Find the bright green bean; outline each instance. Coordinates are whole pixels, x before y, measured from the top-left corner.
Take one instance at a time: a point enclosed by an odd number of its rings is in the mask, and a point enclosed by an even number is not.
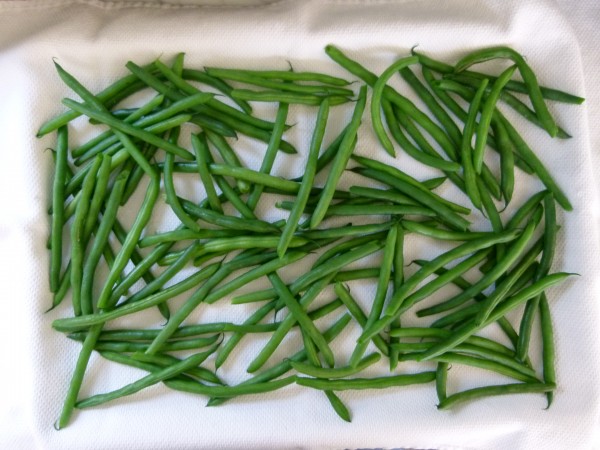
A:
[[[328,99],[324,99],[320,106],[309,150],[309,153],[302,180],[294,205],[289,215],[285,226],[283,230],[277,247],[277,251],[280,258],[284,255],[292,239],[298,225],[300,218],[303,213],[310,194],[316,172],[316,165],[325,132],[326,125],[329,113],[329,103]]]
[[[334,159],[318,203],[310,220],[310,229],[316,228],[323,219],[328,209],[338,182],[349,160],[353,150],[353,143],[360,125],[366,104],[366,86],[362,86],[358,98],[350,123]]]
[[[435,372],[422,372],[409,375],[398,375],[386,377],[368,378],[359,378],[339,380],[333,380],[314,378],[296,377],[296,383],[302,386],[310,387],[315,389],[340,391],[345,390],[385,389],[386,388],[426,383],[430,382],[435,380]]]
[[[503,395],[507,395],[527,393],[546,393],[555,390],[556,386],[550,383],[518,383],[516,384],[509,384],[481,387],[468,390],[449,396],[438,404],[438,408],[443,410],[452,408],[459,404],[475,399],[485,397]]]

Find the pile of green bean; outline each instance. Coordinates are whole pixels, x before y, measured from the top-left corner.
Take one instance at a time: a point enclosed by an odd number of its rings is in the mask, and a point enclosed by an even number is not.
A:
[[[83,343],[56,428],[65,427],[74,411],[108,402],[160,382],[173,389],[203,395],[213,407],[241,395],[264,393],[294,384],[323,391],[338,416],[350,422],[350,413],[336,392],[352,389],[379,389],[435,381],[440,410],[483,396],[519,393],[546,393],[549,407],[555,387],[553,332],[546,290],[570,275],[551,271],[558,229],[555,203],[570,211],[571,205],[548,171],[499,108],[501,101],[552,137],[569,138],[549,113],[545,100],[581,104],[581,98],[539,85],[531,68],[516,51],[503,47],[479,50],[465,56],[453,66],[418,53],[398,60],[378,76],[330,45],[325,53],[364,84],[354,91],[350,81],[323,73],[209,68],[197,70],[184,67],[184,54],[177,55],[170,66],[158,60],[142,67],[132,62],[125,64],[130,73],[95,95],[55,62],[59,77],[82,100],[62,99],[68,111],[42,124],[38,137],[56,132],[50,237],[50,288],[55,308],[70,295],[73,317],[56,319],[52,327]],[[315,106],[311,143],[297,143],[308,151],[303,175],[295,180],[271,174],[277,158],[292,158],[297,148],[285,139],[290,104]],[[80,388],[93,350],[110,361],[147,371],[148,375],[115,391],[79,399]],[[383,151],[395,157],[397,146],[420,163],[440,171],[440,177],[420,181],[392,165],[355,153],[369,92],[371,123]],[[253,376],[234,386],[225,384],[216,373],[240,343],[257,332],[270,337],[246,369]],[[516,383],[481,387],[447,395],[446,382],[450,365],[472,366],[514,379]],[[433,259],[412,261],[418,269],[405,278],[404,239],[408,233],[458,244]],[[206,308],[220,300],[236,305],[252,303],[258,306],[243,322],[184,323],[198,307]],[[510,218],[502,217],[498,202],[508,205],[515,189],[515,168],[539,178],[547,189],[530,196]],[[446,179],[456,186],[489,223],[489,231],[470,231],[469,208],[434,193]],[[118,329],[111,321],[155,307],[168,321],[160,328]],[[238,134],[266,143],[261,167],[246,168],[234,147]],[[148,227],[162,193],[181,224],[173,230],[152,234]],[[198,203],[179,196],[175,180],[181,173],[196,174],[206,196]],[[335,352],[332,342],[351,321],[363,330],[350,355]],[[332,142],[324,143],[332,107],[352,108],[351,118]],[[536,315],[541,323],[543,367],[531,365],[529,344]],[[397,72],[428,109],[424,111],[387,83]],[[513,64],[498,76],[473,71],[471,67],[497,57]],[[302,348],[282,359],[273,356],[290,331],[302,337]],[[374,298],[355,299],[348,286],[354,280],[376,281]],[[70,123],[82,115],[104,130],[82,144],[77,137],[81,122]],[[285,220],[271,222],[257,213],[274,206],[273,194],[279,196],[276,206],[290,212]],[[423,309],[416,305],[451,284],[459,292]],[[357,376],[383,358],[388,358],[389,375],[365,378]],[[251,106],[256,102],[276,103],[276,117],[258,117]],[[364,184],[341,189],[340,181],[347,170],[364,177]],[[241,293],[237,290],[258,279],[267,279],[272,288]],[[153,93],[135,107],[122,108],[121,103],[141,91]],[[505,340],[497,341],[477,335],[489,326],[498,326]],[[401,370],[403,361],[422,361],[426,370],[414,374]],[[485,162],[488,147],[500,155],[498,175]],[[408,311],[425,318],[419,327],[405,325]],[[305,269],[292,283],[283,282],[291,266]],[[374,268],[349,266],[373,256],[380,259]],[[120,215],[138,211],[129,230],[122,224]],[[186,299],[175,311],[169,300],[184,293]],[[523,311],[516,326],[506,316],[515,310]],[[348,225],[332,226],[329,217],[345,217]],[[181,145],[184,131],[190,132],[191,149]],[[326,175],[322,186],[315,182],[318,173]],[[134,193],[140,191],[144,199],[136,204]],[[312,266],[304,258],[317,252]],[[479,274],[472,283],[462,275]],[[335,292],[335,297],[325,302],[326,292]],[[327,316],[328,329],[318,322]]]

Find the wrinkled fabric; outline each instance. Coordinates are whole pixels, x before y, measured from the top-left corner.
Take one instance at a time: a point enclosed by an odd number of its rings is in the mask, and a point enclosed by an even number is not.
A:
[[[435,410],[437,401],[433,384],[385,390],[339,393],[353,414],[351,425],[338,419],[322,392],[292,386],[271,394],[230,401],[220,407],[204,408],[207,399],[171,391],[160,384],[130,397],[74,414],[71,425],[57,433],[54,428],[80,346],[51,329],[52,320],[72,314],[67,301],[49,314],[47,235],[52,166],[48,147],[55,145],[54,136],[35,139],[37,128],[45,120],[65,110],[59,101],[66,96],[77,99],[60,81],[51,62],[53,57],[95,93],[127,72],[124,66],[128,59],[143,64],[161,56],[167,62],[179,51],[186,51],[186,65],[286,69],[322,71],[355,80],[327,57],[322,48],[332,42],[378,74],[417,44],[420,51],[452,63],[469,51],[483,46],[510,45],[525,55],[542,83],[584,96],[593,84],[584,83],[579,44],[565,15],[550,1],[316,1],[277,1],[263,5],[215,7],[171,2],[159,5],[141,2],[59,1],[0,2],[0,124],[3,174],[0,178],[0,265],[0,296],[5,307],[0,342],[3,361],[0,373],[0,448],[84,449],[385,448],[486,449],[583,449],[592,446],[599,411],[600,347],[598,342],[599,292],[598,212],[589,139],[587,107],[550,103],[550,110],[573,138],[565,140],[554,139],[506,111],[573,202],[574,212],[557,211],[562,226],[553,270],[580,274],[548,292],[556,333],[558,391],[549,411],[541,394],[482,399],[448,412]],[[93,355],[80,397],[111,390],[142,376],[142,372],[104,361]],[[296,126],[285,135],[300,151],[290,165],[279,155],[274,171],[285,177],[301,174],[316,111],[303,107],[290,108]],[[366,113],[357,152],[395,165],[421,179],[438,175],[421,167],[400,151],[396,161],[384,154],[369,127],[370,119]],[[246,338],[219,373],[230,384],[243,380],[246,366],[267,338]],[[482,371],[456,366],[450,371],[448,393],[509,380]],[[190,320],[241,320],[253,307],[230,307],[225,299],[212,306],[202,306]],[[407,236],[407,259],[430,258],[450,246]],[[504,217],[543,185],[519,172],[514,201]],[[241,161],[258,169],[265,144],[239,139]],[[155,310],[116,322],[118,326],[161,325],[160,315]],[[335,342],[340,358],[349,356],[359,331],[356,327],[347,329]],[[330,141],[352,112],[347,105],[333,114],[327,136]],[[148,226],[151,232],[172,229],[177,221],[166,213]],[[81,119],[72,125],[72,145],[94,130]],[[353,284],[353,293],[364,301],[375,293],[373,284]],[[191,199],[203,197],[191,179],[177,185]],[[301,345],[297,335],[292,334],[272,361]],[[451,199],[466,204],[466,198],[446,183],[438,192]],[[535,367],[540,367],[539,333],[535,331],[530,354]],[[400,364],[398,373],[435,369],[435,365]],[[266,206],[258,212],[269,218],[286,217],[284,212]],[[409,97],[415,97],[399,78],[390,82]],[[474,229],[486,229],[487,224],[473,213]],[[384,363],[369,370],[368,375],[386,373]],[[344,188],[355,182],[369,183],[357,176],[344,180]],[[274,109],[267,105],[255,108],[274,118]],[[135,213],[125,212],[123,222],[131,224]],[[427,324],[409,316],[405,324]],[[504,66],[496,62],[487,66],[496,72]],[[485,333],[495,337],[499,331],[490,327]],[[490,166],[497,171],[497,161],[490,155]],[[175,311],[184,296],[170,303]]]

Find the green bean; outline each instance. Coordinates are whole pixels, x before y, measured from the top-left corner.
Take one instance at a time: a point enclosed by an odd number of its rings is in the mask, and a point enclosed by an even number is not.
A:
[[[295,376],[285,378],[269,382],[248,384],[244,385],[240,384],[235,386],[210,386],[204,385],[198,382],[192,382],[185,380],[170,380],[164,381],[166,385],[183,391],[202,395],[220,397],[231,397],[269,392],[279,389],[295,382]]]
[[[239,385],[244,385],[258,383],[271,380],[291,370],[291,365],[290,361],[301,361],[307,358],[306,350],[301,350],[289,358],[241,383]],[[330,342],[337,337],[348,324],[351,318],[348,314],[344,314],[341,318],[337,320],[334,324],[323,333],[323,335],[328,342]],[[214,406],[222,403],[225,399],[212,398],[206,406]],[[235,335],[220,349],[222,350],[237,336]],[[239,338],[231,348],[232,350],[239,341]],[[220,357],[217,357],[216,366],[219,367],[218,361]]]
[[[441,339],[449,337],[452,331],[434,328],[404,327],[402,328],[394,328],[389,331],[389,337],[415,338],[430,338]],[[515,352],[503,345],[489,339],[477,336],[472,336],[464,342],[490,351],[514,358]]]
[[[194,95],[201,92],[200,90],[188,83],[185,78],[192,78],[215,87],[226,95],[231,98],[231,87],[222,81],[202,72],[198,71],[182,70],[178,73],[171,69],[159,60],[155,60],[154,65],[161,73],[163,76],[179,89],[189,95]],[[242,109],[247,115],[251,114],[252,110],[250,106],[245,102],[239,102],[234,100]]]
[[[383,222],[383,223],[360,225],[353,225],[351,224],[340,227],[333,227],[325,229],[318,229],[303,231],[299,235],[307,239],[327,239],[331,238],[335,239],[345,237],[359,236],[372,234],[380,232],[386,231],[393,225],[394,221]]]
[[[505,365],[492,360],[451,352],[447,352],[432,359],[433,361],[454,364],[461,364],[495,372],[524,382],[534,382],[538,381],[535,377],[535,371],[534,376],[526,375],[510,366]],[[413,353],[403,354],[398,357],[402,361],[411,361],[418,360],[418,357],[421,352],[415,352]],[[508,358],[506,358],[507,361],[515,361]]]
[[[199,105],[194,108],[198,113],[205,114],[211,112],[207,114],[231,126],[233,122],[240,125],[244,124],[256,129],[271,129],[273,124],[253,117],[212,98],[208,101],[206,105]],[[147,70],[138,66],[134,63],[130,61],[125,65],[129,70],[151,87],[171,100],[177,101],[185,97],[185,95],[167,85]],[[232,119],[226,122],[226,118]]]
[[[534,124],[540,128],[545,129],[537,116],[536,112],[532,110],[524,103],[522,101],[506,90],[512,81],[513,80],[509,80],[504,87],[500,94],[499,98],[527,120]],[[452,80],[471,86],[478,86],[482,79],[480,76],[472,76],[475,74],[466,70],[466,73],[456,74],[452,76]],[[571,137],[565,130],[558,126],[558,131],[556,137],[563,139],[569,138]],[[495,77],[489,78],[495,82],[498,79]]]
[[[333,353],[326,341],[320,332],[315,326],[310,318],[298,303],[294,296],[278,275],[276,271],[267,276],[280,297],[284,302],[292,315],[296,318],[302,329],[309,335],[311,339],[323,355],[327,364],[333,368],[335,362]]]
[[[278,91],[286,91],[310,94],[331,94],[347,96],[353,95],[352,91],[344,88],[319,85],[303,85],[287,82],[276,81],[251,74],[245,71],[214,68],[206,68],[206,72],[212,76],[229,80],[266,88]]]
[[[272,169],[278,149],[279,149],[287,118],[289,107],[288,103],[280,103],[278,109],[275,122],[275,125],[262,161],[259,171],[266,174],[270,173]],[[264,189],[264,185],[256,184],[251,192],[247,202],[248,207],[253,211],[256,207]]]
[[[519,155],[532,167],[539,178],[548,190],[552,192],[556,200],[565,211],[572,211],[572,206],[568,199],[538,158],[514,128],[501,113],[498,113],[499,120],[504,126]]]
[[[240,75],[241,74],[266,79],[275,79],[285,81],[310,81],[333,85],[334,86],[345,86],[351,83],[340,78],[320,73],[310,72],[283,71],[273,70],[249,70],[214,68],[208,67],[204,69],[210,74],[228,79],[235,79],[227,77]]]
[[[259,102],[270,102],[318,106],[323,98],[321,95],[297,93],[278,90],[256,91],[244,89],[235,89],[230,93],[234,99]],[[341,104],[350,101],[346,96],[331,95],[329,98],[332,106]]]
[[[178,199],[173,178],[173,173],[174,155],[170,153],[165,153],[165,161],[163,171],[163,178],[167,200],[167,202],[171,207],[172,210],[182,223],[184,225],[189,229],[193,231],[199,231],[200,227],[196,221],[190,215],[186,213]],[[176,139],[174,139],[172,143],[176,143]]]
[[[347,408],[339,398],[333,391],[324,391],[329,401],[337,415],[343,420],[347,422],[351,422],[351,418],[349,410]]]
[[[64,299],[68,291],[71,286],[70,282],[71,262],[69,261],[61,278],[59,286],[53,297],[52,305],[46,312],[50,311],[60,304]]]
[[[417,56],[422,66],[428,69],[433,70],[439,73],[450,74],[454,72],[454,66],[432,58],[419,52],[415,52],[415,46],[411,50],[411,54]]]
[[[526,393],[543,393],[552,391],[557,387],[553,384],[535,383],[518,383],[514,384],[509,384],[481,387],[468,390],[449,396],[438,404],[438,409],[450,409],[461,403],[483,397],[503,395],[508,395]]]
[[[399,60],[391,65],[382,73],[373,86],[373,90],[371,102],[371,117],[374,130],[384,150],[393,157],[396,155],[392,144],[384,129],[381,114],[381,105],[384,89],[387,85],[387,83],[394,73],[405,68],[410,65],[418,62],[418,58],[414,57],[407,57]]]
[[[212,335],[214,336],[182,340],[179,340],[166,343],[163,348],[165,352],[191,350],[212,345],[222,336],[219,335]],[[150,344],[143,342],[118,342],[114,341],[102,342],[98,341],[95,348],[100,351],[114,351],[126,353],[131,352],[143,352],[147,350]]]
[[[56,156],[55,171],[53,183],[52,200],[51,251],[50,278],[50,290],[54,293],[58,292],[60,284],[60,276],[62,261],[62,234],[65,221],[64,207],[65,199],[65,187],[68,162],[68,131],[66,126],[58,128],[57,137]]]
[[[245,101],[237,101],[231,98],[231,92],[233,88],[223,80],[212,76],[200,70],[188,69],[184,68],[180,76],[185,80],[197,81],[215,88],[223,93],[234,101],[246,114],[251,115],[252,111],[252,107]],[[185,88],[190,91],[190,88]]]
[[[343,140],[346,133],[348,129],[349,125],[347,125],[329,145],[322,153],[319,157],[317,161],[316,169],[316,173],[320,173],[324,167],[332,161],[337,153],[340,145]],[[351,144],[354,149],[358,141],[357,140],[356,136],[354,142]]]
[[[396,178],[402,182],[410,185],[435,199],[437,202],[445,205],[456,212],[467,214],[471,212],[468,208],[455,204],[444,199],[431,192],[430,187],[408,175],[395,167],[371,159],[356,155],[351,156],[357,162],[366,168],[380,171],[395,178]],[[416,198],[415,198],[419,203],[423,203]],[[391,186],[398,189],[396,186]]]
[[[180,308],[170,319],[161,332],[154,340],[146,351],[147,355],[156,353],[176,330],[179,326],[199,304],[205,300],[210,292],[222,281],[233,272],[238,269],[261,263],[271,258],[272,255],[263,253],[258,255],[251,254],[247,255],[242,253],[232,260],[224,264],[213,274],[208,279],[203,285],[192,294]]]
[[[212,209],[217,212],[222,213],[222,208],[208,170],[208,165],[210,156],[204,133],[199,135],[192,135],[192,144],[195,152],[199,175],[205,189],[207,197]]]
[[[129,95],[131,87],[137,91],[146,86],[138,80],[134,75],[127,75],[110,85],[95,96],[108,107],[108,103],[116,103],[114,100],[120,101],[123,93]],[[81,115],[79,113],[72,111],[68,111],[45,122],[39,129],[36,135],[38,138],[58,129]]]
[[[76,111],[95,118],[105,124],[116,130],[121,131],[172,153],[186,160],[193,160],[193,156],[186,150],[176,145],[172,144],[148,131],[137,128],[113,117],[107,113],[93,109],[85,104],[78,103],[69,99],[63,99],[63,103],[68,107]]]
[[[518,66],[513,65],[501,73],[492,86],[485,102],[482,107],[479,123],[477,128],[476,141],[473,156],[473,165],[476,173],[481,173],[486,142],[488,133],[494,112],[496,108],[496,104],[502,90],[505,85],[510,79]],[[478,90],[484,90],[488,83],[482,83],[483,87]]]
[[[358,378],[339,380],[330,380],[318,378],[313,378],[297,377],[295,382],[299,385],[321,390],[335,390],[333,391],[350,390],[383,389],[393,387],[427,383],[435,380],[435,372],[422,372],[408,375],[399,375],[386,377],[366,378]]]
[[[93,166],[88,173],[83,184],[81,199],[77,205],[75,217],[70,231],[72,244],[71,251],[71,258],[72,264],[71,275],[72,297],[73,309],[76,316],[81,315],[82,311],[81,298],[81,291],[83,275],[83,268],[85,260],[85,251],[88,242],[85,238],[85,222],[87,218],[91,196],[96,180],[96,175],[102,162],[102,157],[98,157],[94,162]]]
[[[157,365],[139,361],[134,359],[130,356],[115,352],[105,351],[101,351],[103,352],[98,352],[102,357],[110,361],[136,368],[149,372],[153,372],[157,371],[161,368]]]
[[[249,182],[272,187],[291,193],[297,193],[300,187],[300,183],[273,176],[268,174],[241,167],[237,167],[232,165],[210,164],[209,169],[212,174],[226,176],[230,176],[240,181]]]
[[[542,347],[543,377],[545,382],[549,384],[556,384],[555,361],[554,335],[551,316],[547,298],[546,297],[545,293],[542,293],[539,304],[540,312],[540,318],[542,334]],[[546,393],[547,399],[547,408],[551,406],[553,399],[553,393],[551,392]]]
[[[356,374],[379,361],[382,356],[378,353],[373,353],[363,358],[354,366],[350,366],[334,368],[327,368],[317,367],[313,365],[300,362],[291,361],[292,368],[302,374],[317,378],[342,378]]]
[[[458,146],[462,140],[462,135],[460,130],[448,114],[431,93],[408,67],[399,71],[402,77],[417,94],[438,121],[444,128],[452,141]],[[421,59],[419,56],[419,62]]]
[[[398,235],[394,252],[393,269],[393,277],[392,282],[393,292],[400,288],[404,281],[404,245],[405,231],[400,222],[396,226]],[[395,370],[398,364],[398,352],[390,348],[389,355],[389,363],[390,371]],[[401,327],[400,318],[398,318],[392,323],[392,327],[394,326]],[[389,342],[390,344],[399,342],[399,339],[390,336]]]
[[[405,205],[395,205],[373,204],[358,205],[352,204],[337,204],[328,207],[325,217],[336,216],[354,216],[377,215],[420,215],[430,217],[436,217],[437,215],[435,211],[421,206]],[[278,207],[289,206],[282,201],[276,204]]]
[[[388,173],[382,172],[380,170],[367,168],[365,169],[354,170],[362,175],[385,183],[414,199],[419,203],[428,208],[436,212],[442,221],[451,227],[459,230],[464,231],[468,228],[469,222],[457,214],[444,202],[439,201],[439,197],[430,192],[426,192]]]
[[[225,228],[233,230],[250,231],[261,233],[269,233],[278,232],[279,228],[267,222],[257,219],[251,220],[253,219],[240,218],[232,216],[227,216],[208,209],[202,208],[191,202],[186,200],[180,199],[185,210],[191,215],[205,222]]]
[[[490,193],[481,179],[477,177],[476,182],[483,208],[483,209],[487,215],[489,221],[494,232],[498,232],[502,231],[503,227],[502,221],[500,215],[497,210]],[[496,258],[499,259],[503,256],[503,246],[498,246],[496,250]]]
[[[456,295],[450,299],[436,305],[420,311],[420,315],[428,315],[446,311],[464,303],[470,299],[476,294],[481,292],[492,284],[500,277],[505,274],[508,269],[517,259],[524,252],[525,248],[531,239],[539,221],[533,220],[527,226],[523,232],[515,242],[510,247],[503,258],[497,262],[493,269],[486,274],[469,288]],[[495,305],[490,303],[488,314]]]
[[[198,243],[194,243],[186,248],[182,255],[155,279],[148,283],[140,290],[130,297],[123,303],[136,302],[156,292],[171,279],[180,272],[185,265],[192,259],[200,246]]]
[[[89,207],[84,227],[84,239],[88,241],[98,220],[98,216],[106,199],[105,198],[111,174],[111,156],[106,155],[102,158],[102,162],[96,176],[96,183]]]
[[[439,88],[455,92],[467,101],[471,100],[474,94],[470,89],[458,83],[448,80],[440,80],[437,84]],[[514,153],[519,157],[515,160],[515,164],[525,172],[529,174],[533,174],[534,170],[526,160],[517,152]],[[491,147],[497,151],[498,151],[498,146],[495,140],[493,140],[493,136],[489,136],[488,141]],[[482,170],[482,175],[486,177],[489,170],[484,163]],[[495,121],[501,114],[497,109],[494,116]],[[489,184],[487,188],[491,187]]]
[[[277,330],[271,336],[269,340],[254,359],[253,359],[246,370],[250,373],[254,373],[264,365],[277,348],[294,325],[299,323],[295,315],[290,313],[281,323]],[[335,274],[331,274],[318,281],[308,288],[304,295],[302,295],[298,302],[303,309],[307,309],[309,306],[329,283]]]
[[[116,155],[123,150],[123,145],[112,131],[112,135],[100,144],[94,146],[88,150],[81,156],[75,160],[75,165],[81,165],[98,154],[104,153],[102,154]],[[143,131],[156,135],[168,131],[192,120],[192,116],[188,114],[178,114],[169,118],[145,127]]]
[[[329,113],[329,101],[326,97],[322,102],[320,106],[309,150],[308,159],[304,170],[304,174],[302,180],[294,205],[289,215],[285,226],[283,230],[277,247],[277,251],[280,258],[284,255],[292,239],[298,225],[300,218],[303,213],[307,203],[314,180],[316,172],[316,166],[325,131],[327,121]]]
[[[124,172],[117,177],[113,186],[100,223],[96,232],[90,252],[83,266],[81,292],[81,305],[83,314],[91,314],[93,310],[92,305],[92,296],[93,282],[96,269],[103,251],[108,241],[109,235],[115,221],[117,212],[123,192],[128,173]]]
[[[78,402],[76,405],[77,408],[82,409],[87,407],[96,406],[109,401],[138,392],[143,389],[152,385],[169,379],[201,364],[214,350],[193,355],[180,362],[167,367],[157,372],[152,373],[135,382],[129,384],[117,390],[104,394],[99,394]]]
[[[561,91],[545,87],[540,85],[540,90],[544,98],[561,102],[577,104],[581,104],[584,100],[583,98]],[[422,65],[439,73],[455,76],[455,67],[419,53],[412,52],[418,56]],[[528,89],[525,83],[515,80],[511,80],[506,84],[506,89],[521,93],[528,94]],[[479,79],[487,78],[493,81],[497,78],[487,74],[465,70],[460,73]]]
[[[306,256],[306,252],[297,251],[287,253],[284,257],[275,258],[259,267],[245,273],[234,280],[207,295],[204,301],[205,303],[210,304],[227,295],[239,288],[247,284],[251,281],[265,275],[273,273],[277,270],[298,260]]]
[[[78,396],[89,359],[96,343],[98,336],[102,329],[102,325],[93,325],[90,329],[88,334],[83,344],[77,360],[75,368],[73,372],[66,397],[64,401],[62,410],[59,418],[54,427],[59,430],[65,427],[68,423],[71,417],[77,401]]]
[[[540,264],[534,276],[534,281],[548,274],[550,270],[555,252],[557,231],[556,216],[556,209],[554,200],[551,194],[547,194],[544,198],[544,217],[545,225],[544,234],[542,238],[543,244],[542,256],[540,260]],[[536,297],[528,302],[526,306],[521,320],[519,338],[517,349],[517,358],[522,361],[526,359],[528,351],[534,316],[540,301],[540,297]]]
[[[398,235],[398,229],[394,226],[388,231],[384,247],[384,254],[381,263],[379,276],[376,290],[367,320],[362,328],[369,328],[380,318],[388,292],[396,248],[396,242]],[[358,365],[360,359],[366,350],[368,342],[357,345],[354,350],[350,358],[350,366]]]
[[[489,253],[491,249],[489,247],[477,251],[454,267],[419,289],[404,300],[404,304],[408,305],[412,305],[426,298],[447,284],[451,282],[454,278],[463,274],[481,262]]]
[[[226,164],[233,168],[242,167],[240,160],[231,147],[223,137],[217,134],[207,131],[206,135],[208,139],[217,149]],[[241,192],[245,193],[249,192],[250,188],[249,184],[244,180],[237,179],[237,185]]]
[[[449,364],[445,362],[438,362],[436,370],[436,392],[439,403],[447,398],[447,379],[449,368]]]
[[[188,229],[177,229],[172,231],[146,236],[139,241],[138,246],[142,248],[156,245],[168,242],[178,242],[184,240],[209,239],[215,238],[239,236],[241,232],[233,230],[223,230],[203,229],[196,232]]]
[[[328,209],[338,182],[343,172],[352,153],[354,140],[361,122],[366,103],[366,86],[362,86],[358,98],[350,123],[335,157],[320,198],[315,210],[310,219],[310,228],[316,228],[323,219]]]
[[[339,255],[347,251],[374,240],[384,240],[387,233],[383,231],[353,238],[337,244],[321,254],[315,261],[311,268],[315,268],[327,263],[333,256]]]
[[[544,277],[525,288],[495,308],[485,321],[478,325],[476,321],[470,321],[456,330],[452,336],[446,340],[436,345],[424,353],[419,355],[419,361],[429,360],[453,348],[457,345],[461,343],[467,338],[484,327],[495,321],[520,304],[534,297],[552,285],[562,282],[565,278],[571,275],[567,273],[555,273]]]
[[[460,166],[457,162],[448,161],[440,157],[435,150],[424,152],[415,146],[404,134],[395,116],[393,107],[387,99],[382,99],[381,105],[391,134],[395,141],[414,159],[426,165],[442,170],[455,172],[459,170]],[[411,122],[409,120],[404,123]]]
[[[519,232],[515,230],[509,230],[486,238],[469,241],[439,256],[424,266],[404,283],[393,295],[383,317],[370,329],[364,331],[359,340],[363,342],[382,330],[400,313],[412,306],[407,303],[403,303],[408,295],[415,287],[436,270],[444,266],[449,262],[478,250],[484,249],[496,244],[511,241],[518,237]]]
[[[404,220],[400,222],[405,230],[440,240],[467,241],[486,237],[491,235],[489,232],[473,232],[469,231],[461,232],[446,230],[425,225],[424,223]]]
[[[350,186],[349,191],[353,196],[370,198],[378,200],[385,200],[394,203],[409,205],[415,205],[418,203],[407,196],[392,189],[385,190],[360,186]]]
[[[461,160],[463,164],[463,173],[465,181],[465,188],[466,192],[474,206],[478,209],[482,210],[482,202],[476,180],[477,174],[481,173],[482,159],[478,171],[475,165],[475,156],[471,144],[475,128],[477,116],[478,112],[485,89],[487,86],[487,81],[483,80],[474,97],[469,107],[468,115],[463,132],[463,138],[461,142]],[[487,128],[481,131],[478,127],[477,138],[479,138],[479,132],[485,132],[487,136]],[[483,149],[482,152],[481,158],[483,158]]]
[[[330,259],[328,264],[316,267],[305,273],[299,277],[290,285],[290,289],[293,295],[297,294],[308,287],[321,278],[337,271],[351,263],[369,255],[380,249],[384,243],[372,240],[347,252]],[[232,300],[232,304],[247,302],[249,298],[253,301],[269,300],[277,297],[277,292],[273,289],[267,289],[267,290],[244,295],[237,297]]]
[[[350,313],[362,328],[364,329],[368,319],[367,317],[359,305],[350,293],[349,289],[340,282],[335,282],[334,289],[335,293],[347,308]],[[384,355],[388,355],[390,351],[386,342],[380,335],[376,335],[371,339],[375,345]]]
[[[181,363],[181,360],[175,357],[166,354],[152,355],[147,355],[139,352],[132,354],[132,359],[153,364],[159,367],[168,367],[172,365]],[[201,366],[187,368],[185,372],[188,376],[212,383],[221,385],[225,384],[216,375],[215,373]]]
[[[500,121],[496,120],[492,120],[492,126],[496,140],[500,156],[501,172],[501,178],[500,183],[506,205],[511,201],[514,189],[514,155],[512,146],[506,130]]]
[[[57,331],[75,331],[92,326],[104,323],[114,319],[138,312],[157,305],[194,287],[204,280],[210,277],[219,269],[220,263],[217,263],[203,268],[192,275],[176,284],[134,303],[121,306],[114,310],[77,317],[55,320],[52,325]]]
[[[473,52],[462,58],[456,65],[455,71],[460,72],[475,64],[498,58],[510,59],[515,63],[518,68],[533,106],[539,118],[545,129],[551,137],[555,137],[558,131],[557,126],[548,110],[543,98],[536,76],[523,57],[515,51],[507,47],[492,47]]]
[[[520,277],[517,277],[517,272],[510,273],[518,278],[512,278],[512,276],[506,277],[494,292],[490,295],[496,302],[496,298],[501,299],[505,297],[509,297],[518,292],[530,283],[538,263],[534,262],[529,265],[523,264],[519,271]],[[475,303],[447,315],[439,319],[432,323],[432,327],[444,327],[452,325],[455,329],[463,321],[468,318],[474,318],[481,311],[482,307],[479,303]],[[518,340],[518,335],[510,323],[506,318],[502,317],[497,321],[499,326],[505,333],[515,348]],[[485,301],[486,297],[481,296],[480,302]]]
[[[110,298],[113,287],[130,257],[136,245],[143,230],[150,218],[154,204],[158,196],[160,182],[158,176],[155,174],[149,185],[144,201],[136,219],[122,247],[117,256],[115,263],[108,276],[98,300],[98,308],[104,309],[111,306]]]

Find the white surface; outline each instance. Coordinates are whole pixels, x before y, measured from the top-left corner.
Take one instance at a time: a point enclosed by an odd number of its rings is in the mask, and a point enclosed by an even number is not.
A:
[[[587,74],[596,74],[599,63],[587,30],[598,16],[590,0],[589,12],[580,5],[572,17],[550,2],[387,2],[279,2],[263,7],[228,8],[160,7],[142,3],[62,2],[0,2],[0,99],[0,124],[4,173],[0,180],[0,249],[3,253],[0,288],[6,316],[0,331],[0,353],[3,358],[0,385],[0,448],[291,448],[411,447],[416,448],[591,448],[599,408],[600,349],[598,345],[598,214],[586,124],[598,121],[600,90],[591,78],[583,79],[579,45]],[[59,82],[50,61],[53,56],[91,88],[98,89],[123,73],[126,59],[144,62],[185,50],[189,66],[213,65],[258,67],[269,66],[285,67],[289,58],[297,69],[315,69],[348,76],[325,57],[322,48],[334,42],[378,73],[417,42],[422,51],[453,61],[472,48],[498,44],[509,44],[525,54],[542,82],[587,96],[586,107],[552,105],[559,122],[575,136],[567,141],[551,140],[541,132],[531,131],[525,135],[571,198],[576,212],[560,215],[563,236],[555,269],[580,273],[582,277],[550,292],[557,337],[559,391],[552,409],[545,411],[542,396],[482,400],[450,413],[437,412],[433,386],[343,395],[354,415],[351,426],[334,416],[321,393],[291,388],[258,401],[249,399],[214,408],[203,408],[203,399],[170,392],[159,386],[111,405],[77,414],[71,426],[57,433],[53,428],[79,347],[50,330],[51,319],[67,315],[67,307],[47,315],[46,250],[49,156],[42,149],[53,144],[51,137],[40,141],[32,138],[40,122],[59,111],[58,100],[70,92]],[[138,375],[95,360],[82,392],[86,394],[100,392]],[[479,372],[462,371],[450,385],[453,390],[477,385]],[[311,126],[301,122],[289,138],[304,143]],[[380,152],[367,131],[361,153]],[[523,177],[519,180],[524,191],[540,188]],[[402,156],[397,162],[417,174],[415,165]],[[251,153],[244,162],[256,168],[258,153]],[[300,164],[280,167],[284,173],[299,170]],[[592,127],[592,143],[599,143],[599,133]]]

